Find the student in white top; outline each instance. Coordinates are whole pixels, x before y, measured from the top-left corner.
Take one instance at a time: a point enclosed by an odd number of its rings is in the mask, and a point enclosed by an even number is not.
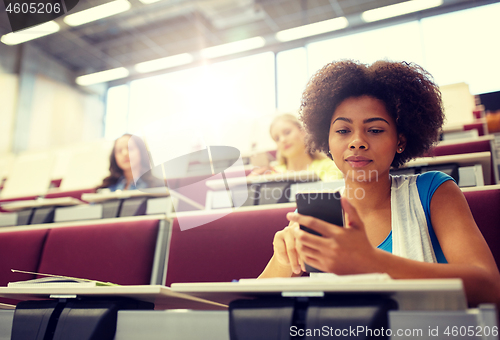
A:
[[[452,178],[442,173],[434,172],[421,175],[392,177],[389,173],[391,168],[400,166],[410,159],[423,155],[436,140],[444,118],[440,93],[429,74],[415,64],[380,61],[368,66],[350,60],[327,64],[311,78],[302,97],[300,115],[308,135],[308,144],[313,149],[328,153],[345,176],[345,185],[342,200],[346,221],[344,229],[312,217],[293,213],[287,215],[290,223],[285,229],[277,233],[273,242],[274,254],[260,277],[281,277],[300,276],[305,270],[304,262],[322,271],[340,274],[373,273],[388,273],[393,279],[414,278],[459,278],[463,280],[469,303],[473,305],[484,302],[500,303],[500,275],[491,252],[476,225],[464,196]],[[300,230],[299,224],[319,232],[322,237]]]

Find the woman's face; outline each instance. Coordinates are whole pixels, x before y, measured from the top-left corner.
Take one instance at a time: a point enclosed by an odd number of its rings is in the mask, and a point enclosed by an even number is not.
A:
[[[368,181],[377,180],[379,176],[388,175],[391,164],[400,147],[405,148],[404,138],[398,135],[395,122],[387,111],[383,102],[373,97],[366,96],[347,98],[339,105],[332,116],[329,135],[329,145],[332,156],[337,166],[343,173],[345,178],[361,181]]]
[[[118,166],[124,171],[130,170],[134,167],[139,167],[141,163],[140,151],[137,146],[133,139],[130,138],[130,136],[122,136],[116,141],[114,151],[115,158]]]
[[[301,129],[294,123],[284,119],[279,119],[273,123],[271,130],[271,135],[274,141],[276,142],[278,150],[283,157],[288,158],[294,156],[301,155],[305,153],[305,146],[304,142],[305,136],[305,132]]]

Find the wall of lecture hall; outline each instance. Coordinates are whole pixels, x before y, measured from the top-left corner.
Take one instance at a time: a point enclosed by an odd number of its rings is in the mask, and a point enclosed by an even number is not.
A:
[[[12,146],[12,136],[18,89],[18,78],[15,74],[16,56],[18,52],[18,47],[3,45],[5,44],[0,43],[0,101],[1,105],[0,116],[0,154],[2,154],[10,151]]]
[[[0,114],[0,155],[11,152],[17,153],[29,150],[44,150],[84,141],[94,140],[103,136],[103,126],[102,122],[105,109],[104,100],[105,88],[93,88],[85,91],[74,84],[75,74],[55,60],[45,54],[29,43],[25,43],[21,46],[7,46],[0,43],[0,100],[2,107]]]

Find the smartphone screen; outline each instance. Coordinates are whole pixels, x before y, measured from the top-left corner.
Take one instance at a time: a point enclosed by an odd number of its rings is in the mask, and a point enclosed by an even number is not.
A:
[[[328,191],[330,192],[321,191],[323,192],[314,192],[300,193],[296,194],[297,210],[299,214],[311,216],[339,226],[344,226],[343,212],[340,199],[342,197],[338,191],[334,192]],[[300,228],[310,233],[320,236],[323,236],[321,234],[305,226],[301,225]],[[321,271],[306,264],[306,271],[309,272],[322,272]]]
[[[322,192],[314,192],[300,193],[296,194],[296,200],[298,213],[305,215],[312,216],[338,226],[343,226],[343,212],[340,200],[341,196],[339,192],[324,191]],[[319,233],[304,226],[301,226],[302,229],[317,235],[321,236]]]

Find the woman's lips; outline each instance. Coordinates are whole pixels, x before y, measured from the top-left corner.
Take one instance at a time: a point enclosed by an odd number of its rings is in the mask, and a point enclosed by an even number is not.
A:
[[[350,164],[351,167],[356,168],[360,168],[365,166],[372,162],[373,161],[365,157],[349,157],[345,160]]]

